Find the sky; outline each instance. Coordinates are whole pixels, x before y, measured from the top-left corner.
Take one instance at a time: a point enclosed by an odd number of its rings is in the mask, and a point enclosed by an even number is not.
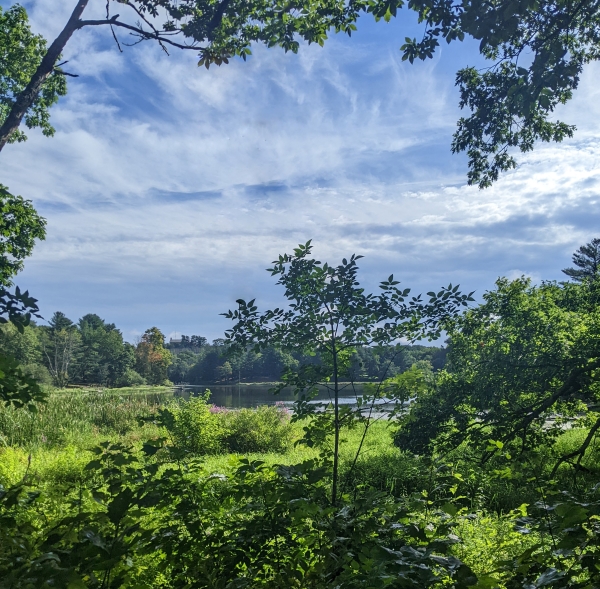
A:
[[[107,29],[81,30],[70,41],[64,53],[68,71],[80,76],[68,79],[69,93],[52,109],[53,139],[30,130],[28,142],[6,146],[0,157],[0,182],[29,200],[47,220],[47,239],[38,245],[15,282],[35,296],[46,319],[59,309],[73,320],[92,312],[117,325],[130,342],[154,325],[168,337],[197,334],[214,340],[231,325],[220,314],[235,306],[236,298],[255,298],[261,309],[282,305],[282,293],[265,270],[277,256],[312,238],[316,258],[333,263],[354,253],[361,254],[359,280],[370,290],[391,273],[415,294],[453,283],[479,298],[500,276],[561,280],[576,248],[600,235],[600,93],[598,65],[588,66],[573,100],[556,113],[560,119],[578,126],[574,138],[559,144],[538,144],[533,152],[518,156],[519,166],[486,190],[466,186],[467,156],[450,154],[451,138],[461,113],[454,81],[458,68],[481,64],[474,41],[443,46],[432,60],[411,64],[400,59],[405,36],[419,35],[421,28],[406,11],[389,24],[363,17],[353,38],[333,35],[323,47],[303,46],[297,56],[275,48],[255,47],[251,59],[209,69],[198,68],[195,53],[173,51],[169,57],[149,42],[119,52]],[[65,25],[75,0],[39,0],[20,2],[28,9],[33,30],[52,40]],[[104,10],[104,1],[90,0],[89,17]]]

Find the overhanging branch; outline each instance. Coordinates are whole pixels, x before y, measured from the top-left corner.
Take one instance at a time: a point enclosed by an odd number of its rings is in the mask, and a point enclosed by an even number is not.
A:
[[[178,43],[168,38],[169,31],[159,31],[153,32],[116,20],[116,16],[110,19],[94,20],[83,20],[79,21],[79,29],[89,26],[106,26],[106,25],[119,27],[130,31],[141,38],[141,40],[154,40],[161,43],[165,43],[180,49],[203,51],[205,48],[195,44],[189,45]]]

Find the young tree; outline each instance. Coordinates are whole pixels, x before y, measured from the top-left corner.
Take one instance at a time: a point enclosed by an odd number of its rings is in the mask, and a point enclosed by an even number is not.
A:
[[[590,242],[582,246],[573,254],[572,261],[577,268],[566,268],[561,271],[577,282],[581,282],[588,279],[593,279],[599,274],[600,268],[600,238],[595,238]]]
[[[295,249],[293,254],[282,254],[269,270],[272,276],[279,276],[277,284],[284,286],[288,307],[259,313],[253,301],[238,300],[238,309],[223,314],[237,323],[226,333],[227,339],[234,348],[243,351],[252,346],[257,352],[272,345],[285,351],[292,350],[321,355],[322,363],[288,367],[277,390],[290,385],[296,393],[295,420],[309,419],[305,428],[305,444],[321,447],[326,467],[332,470],[331,504],[336,505],[339,494],[339,450],[341,429],[357,421],[365,424],[365,434],[371,422],[369,418],[378,393],[357,398],[358,408],[340,404],[341,380],[347,370],[352,352],[358,348],[373,345],[389,345],[407,339],[412,341],[438,337],[446,320],[473,298],[458,292],[458,287],[443,288],[437,293],[428,293],[429,302],[423,302],[420,296],[409,298],[410,289],[401,290],[392,276],[380,284],[381,294],[366,294],[357,281],[358,261],[362,256],[353,255],[336,267],[309,257],[313,248],[310,241]],[[331,403],[321,404],[312,402],[318,393],[319,384],[330,392]],[[362,414],[366,406],[369,410],[367,417]],[[332,437],[333,441],[330,451],[327,443]]]

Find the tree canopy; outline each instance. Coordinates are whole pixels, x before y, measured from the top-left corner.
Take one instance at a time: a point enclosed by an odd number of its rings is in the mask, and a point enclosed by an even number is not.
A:
[[[34,75],[47,51],[47,43],[43,37],[32,33],[29,25],[27,11],[21,6],[17,4],[4,11],[0,8],[0,121],[4,122],[13,108],[16,99],[25,89]],[[43,83],[35,96],[31,96],[30,104],[25,114],[25,125],[29,128],[40,127],[44,135],[49,136],[54,135],[54,130],[49,121],[49,107],[58,101],[58,97],[66,94],[66,83],[64,75],[50,75]],[[9,142],[24,141],[27,135],[21,130],[15,129],[8,139]]]
[[[157,42],[167,53],[170,49],[192,50],[199,55],[199,65],[226,64],[233,57],[247,58],[254,43],[281,47],[286,51],[298,51],[302,42],[324,44],[330,31],[352,33],[361,14],[370,13],[378,20],[390,21],[404,5],[417,12],[424,29],[422,39],[407,38],[401,48],[404,61],[431,58],[443,38],[448,43],[470,37],[479,40],[479,52],[491,65],[485,68],[466,67],[459,70],[456,79],[460,92],[460,106],[471,113],[459,120],[452,146],[454,152],[466,151],[469,158],[468,183],[489,187],[502,172],[516,166],[514,148],[524,152],[532,149],[537,141],[560,141],[573,135],[574,126],[552,119],[555,108],[571,99],[585,65],[600,56],[600,0],[573,2],[569,0],[499,0],[492,2],[441,0],[368,0],[353,1],[323,0],[292,4],[275,0],[108,0],[104,19],[87,20],[82,17],[91,0],[79,0],[65,28],[47,49],[43,39],[30,33],[25,10],[16,5],[1,15],[0,23],[0,122],[0,149],[9,141],[25,139],[18,127],[24,117],[27,126],[40,126],[45,134],[52,134],[47,110],[66,90],[65,73],[58,63],[60,55],[71,36],[83,27],[109,27],[119,47],[149,41]],[[116,1],[119,13],[110,12]]]
[[[557,105],[567,103],[579,83],[584,66],[600,57],[600,2],[596,0],[573,2],[569,0],[499,0],[492,2],[440,0],[411,0],[409,5],[419,13],[419,18],[427,26],[422,40],[408,39],[403,47],[405,60],[424,59],[431,57],[443,38],[447,41],[462,40],[467,34],[480,42],[480,54],[492,63],[490,67],[479,70],[473,67],[461,68],[456,78],[460,91],[460,106],[471,111],[471,115],[460,119],[452,146],[454,152],[466,151],[469,157],[469,183],[487,187],[498,178],[499,173],[517,166],[510,148],[517,148],[523,152],[532,150],[536,141],[559,141],[573,134],[575,127],[564,122],[550,120]]]
[[[499,279],[496,289],[485,294],[483,303],[456,319],[448,330],[450,344],[447,368],[438,373],[435,385],[420,396],[395,437],[401,447],[419,453],[426,453],[436,444],[446,447],[455,447],[466,441],[485,461],[505,446],[513,453],[529,452],[543,441],[550,444],[566,424],[575,427],[590,427],[588,436],[571,454],[558,458],[579,464],[600,426],[598,377],[600,373],[600,324],[599,317],[600,283],[597,279],[580,284],[552,282],[534,286],[529,279]]]
[[[105,27],[110,29],[117,45],[134,45],[144,41],[155,41],[167,52],[171,49],[191,50],[199,55],[199,65],[226,64],[235,56],[247,59],[252,43],[261,43],[269,47],[280,46],[286,51],[298,52],[300,41],[323,44],[330,29],[351,33],[362,5],[331,0],[318,0],[304,4],[282,3],[278,0],[155,0],[107,0],[105,18],[86,20],[82,17],[91,0],[77,0],[71,16],[62,31],[47,49],[43,39],[30,33],[25,10],[17,5],[4,13],[3,34],[0,38],[0,89],[4,88],[4,108],[0,113],[0,151],[7,142],[26,138],[17,131],[24,116],[27,126],[41,126],[45,134],[53,134],[48,121],[48,109],[66,89],[64,72],[58,64],[62,51],[73,34],[84,27]],[[120,13],[114,14],[110,9],[116,4]],[[121,32],[125,34],[125,39],[119,37]]]

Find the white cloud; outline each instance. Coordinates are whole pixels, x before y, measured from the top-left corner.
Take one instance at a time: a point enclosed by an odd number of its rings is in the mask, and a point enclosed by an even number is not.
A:
[[[81,32],[69,47],[70,66],[87,75],[70,83],[70,93],[53,111],[57,135],[51,140],[33,132],[28,143],[6,147],[0,160],[2,182],[34,201],[49,221],[47,242],[39,245],[21,279],[40,298],[45,315],[59,308],[75,317],[90,311],[105,315],[133,336],[156,322],[166,331],[203,333],[216,338],[225,325],[217,316],[238,296],[274,298],[265,268],[275,255],[313,237],[319,257],[335,260],[353,252],[367,254],[362,267],[370,284],[392,272],[422,290],[460,280],[468,289],[490,287],[498,275],[519,273],[557,279],[573,250],[592,237],[600,219],[598,109],[595,66],[585,74],[576,98],[559,116],[580,126],[576,138],[562,145],[541,146],[520,159],[520,169],[504,176],[492,189],[482,191],[464,186],[465,158],[449,156],[449,144],[458,112],[449,50],[431,62],[411,66],[400,61],[398,28],[367,27],[367,35],[350,41],[335,37],[325,48],[307,47],[297,56],[259,48],[252,59],[207,71],[196,67],[194,55],[173,54],[169,59],[151,45],[138,46],[121,55],[112,47],[108,31]],[[71,7],[71,2],[33,2],[32,21],[50,35],[59,30]]]

